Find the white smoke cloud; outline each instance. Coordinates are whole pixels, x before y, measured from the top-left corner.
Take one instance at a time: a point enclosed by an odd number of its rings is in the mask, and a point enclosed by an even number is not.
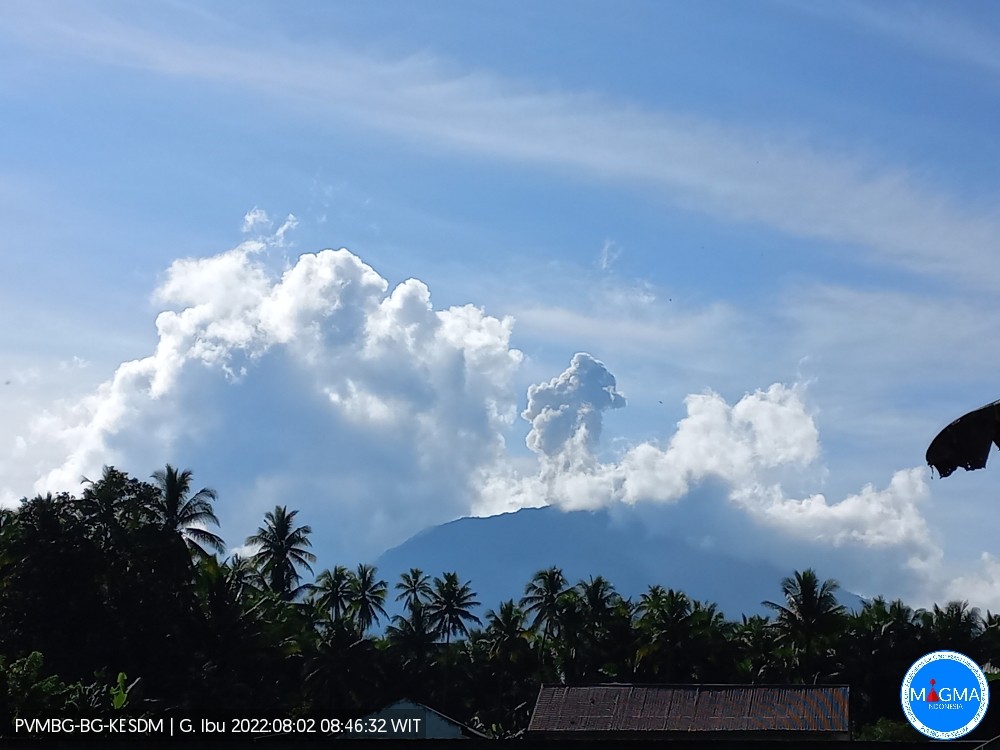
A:
[[[712,518],[703,533],[730,538],[715,542],[731,547],[744,545],[737,537],[746,533],[747,524],[776,541],[771,547],[801,550],[801,543],[817,545],[832,552],[879,549],[890,554],[892,570],[902,568],[923,578],[941,554],[920,511],[930,496],[923,467],[897,471],[882,490],[870,485],[836,502],[817,492],[798,499],[785,489],[789,483],[799,486],[823,484],[827,471],[820,463],[819,431],[805,403],[805,386],[776,384],[743,396],[732,406],[713,391],[686,397],[687,413],[666,443],[643,442],[628,448],[612,462],[597,458],[604,410],[625,406],[612,373],[587,354],[577,354],[566,371],[550,382],[530,387],[524,417],[531,425],[526,444],[539,456],[536,472],[516,472],[506,467],[485,476],[481,483],[481,510],[509,509],[516,502],[536,506],[541,499],[569,510],[622,504],[707,502],[700,486],[723,487],[726,507],[714,511],[746,519],[728,528],[721,517]]]
[[[599,442],[602,422],[601,413],[605,410],[625,407],[625,397],[617,391],[615,379],[601,362],[586,353],[577,353],[572,359],[569,368],[557,377],[546,383],[531,386],[528,390],[528,404],[521,416],[533,425],[526,439],[527,446],[536,453],[548,457],[565,453],[573,446],[588,452],[592,451]]]
[[[563,373],[529,388],[521,416],[528,424],[526,457],[507,450],[505,440],[518,414],[513,382],[523,357],[511,344],[513,319],[492,317],[471,305],[435,310],[427,285],[413,278],[394,286],[347,249],[304,254],[279,272],[271,267],[270,250],[284,246],[293,218],[279,229],[212,257],[180,259],[170,266],[154,296],[164,309],[156,319],[157,343],[150,356],[120,364],[113,376],[84,398],[55,404],[35,417],[30,430],[17,437],[6,466],[38,477],[34,491],[76,490],[81,476],[96,476],[102,464],[114,464],[140,475],[168,462],[195,468],[197,479],[220,490],[219,512],[230,542],[237,544],[276,502],[302,509],[303,522],[313,525],[317,548],[345,562],[372,555],[426,526],[473,512],[482,515],[553,503],[565,509],[654,506],[683,509],[673,520],[713,543],[801,568],[802,558],[831,560],[859,581],[871,580],[874,593],[893,575],[909,576],[912,591],[967,592],[964,597],[1000,602],[996,560],[984,558],[979,570],[946,577],[936,572],[944,555],[922,514],[930,499],[924,468],[896,471],[883,486],[868,485],[837,500],[817,491],[827,482],[817,427],[802,385],[774,384],[730,402],[711,390],[685,398],[686,413],[667,438],[630,444],[612,456],[600,449],[604,414],[627,405],[614,375],[589,353],[577,353]],[[0,487],[0,503],[8,504],[25,489],[12,484]],[[751,550],[748,528],[766,549]]]

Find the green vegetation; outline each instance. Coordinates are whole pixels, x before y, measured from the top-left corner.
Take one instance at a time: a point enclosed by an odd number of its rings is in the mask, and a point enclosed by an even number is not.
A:
[[[1000,662],[1000,616],[980,613],[963,601],[919,611],[878,597],[853,614],[836,603],[837,585],[805,569],[782,581],[783,601],[765,603],[775,616],[726,621],[714,604],[693,600],[683,593],[653,585],[636,601],[623,599],[601,575],[572,585],[557,567],[540,571],[526,584],[521,600],[500,602],[479,619],[474,585],[453,571],[436,576],[413,568],[392,586],[369,565],[319,571],[314,583],[303,583],[303,574],[311,571],[310,526],[300,524],[296,511],[277,506],[248,540],[258,551],[253,557],[220,559],[223,541],[207,528],[215,524],[212,490],[192,491],[192,473],[168,466],[145,483],[109,467],[79,495],[37,496],[0,516],[0,734],[9,730],[11,718],[56,710],[62,715],[151,714],[169,710],[276,710],[290,717],[316,711],[339,716],[359,715],[406,696],[497,736],[510,736],[525,727],[541,682],[739,683],[792,682],[850,684],[857,735],[890,739],[911,736],[900,715],[898,694],[901,677],[916,658],[940,647],[958,650],[981,662]],[[405,611],[387,622],[386,602],[392,595]]]

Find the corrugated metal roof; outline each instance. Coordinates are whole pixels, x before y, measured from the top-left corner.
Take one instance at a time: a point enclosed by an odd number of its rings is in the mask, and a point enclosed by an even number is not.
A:
[[[810,685],[611,685],[577,686],[543,685],[527,731],[532,732],[665,732],[788,731],[848,732],[848,688],[844,686]]]

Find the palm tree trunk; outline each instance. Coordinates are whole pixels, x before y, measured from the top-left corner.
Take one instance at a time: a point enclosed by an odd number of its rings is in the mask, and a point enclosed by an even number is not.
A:
[[[448,704],[448,693],[450,670],[450,661],[451,657],[450,646],[450,629],[446,633],[445,665],[444,666],[444,683],[442,695],[443,710],[450,712],[450,708]]]

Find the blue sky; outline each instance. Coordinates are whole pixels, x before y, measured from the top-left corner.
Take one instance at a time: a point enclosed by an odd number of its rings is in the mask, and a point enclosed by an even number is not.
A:
[[[219,491],[223,535],[236,546],[277,502],[295,507],[313,527],[321,566],[370,558],[430,524],[544,504],[658,508],[648,519],[796,570],[814,564],[855,591],[906,596],[917,604],[957,597],[1000,609],[995,513],[1000,482],[990,470],[933,480],[922,462],[928,441],[951,419],[997,397],[1000,157],[1000,14],[991,3],[674,3],[521,3],[13,3],[0,21],[0,216],[4,229],[0,274],[0,503],[42,491],[79,488],[79,477],[110,463],[143,477],[169,460]]]

